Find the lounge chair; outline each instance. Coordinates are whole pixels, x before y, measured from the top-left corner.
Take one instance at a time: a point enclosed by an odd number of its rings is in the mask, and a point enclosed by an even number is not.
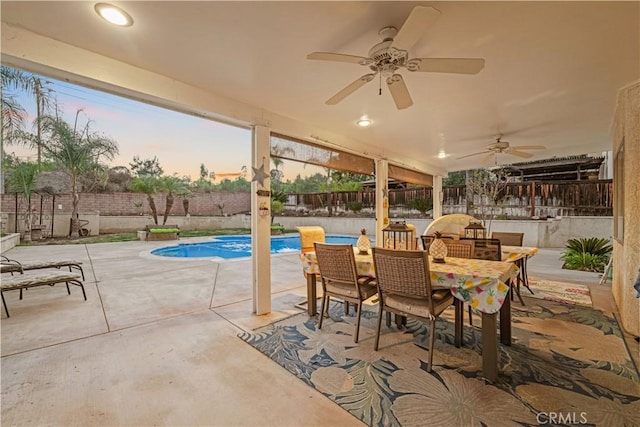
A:
[[[77,260],[53,260],[38,262],[24,263],[18,262],[20,261],[10,259],[5,256],[1,256],[0,265],[0,273],[11,273],[50,268],[55,268],[59,269],[65,267],[71,272],[75,269],[81,273],[82,279],[84,282],[85,278],[82,266],[81,267],[82,262]]]
[[[25,273],[5,278],[3,277],[0,283],[1,296],[4,309],[7,317],[10,317],[4,296],[4,292],[12,290],[20,290],[20,299],[22,299],[22,290],[28,288],[47,285],[52,286],[58,283],[65,283],[70,296],[70,291],[69,284],[73,284],[77,286],[81,287],[85,301],[87,300],[86,293],[79,274],[70,272],[50,271],[46,272]]]

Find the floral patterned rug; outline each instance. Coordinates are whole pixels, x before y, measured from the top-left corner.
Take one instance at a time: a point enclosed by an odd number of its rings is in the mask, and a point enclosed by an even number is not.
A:
[[[241,338],[368,425],[383,426],[529,426],[546,424],[573,424],[607,426],[640,426],[640,378],[621,337],[621,331],[615,319],[591,308],[542,300],[528,300],[533,302],[525,307],[513,306],[513,344],[509,347],[500,345],[500,380],[492,384],[481,377],[481,337],[479,328],[464,325],[464,348],[458,349],[454,347],[453,309],[448,309],[437,322],[433,371],[429,373],[425,371],[428,352],[428,327],[409,318],[405,330],[382,327],[379,352],[373,350],[378,307],[369,307],[363,311],[359,344],[353,343],[355,319],[353,314],[345,316],[341,304],[334,303],[322,330],[317,330],[317,317],[309,318],[306,312],[249,333],[240,333]]]
[[[533,277],[529,277],[529,285],[534,293],[533,295],[525,288],[521,286],[521,295],[528,297],[559,302],[565,304],[580,305],[592,307],[592,302],[590,294],[589,287],[584,285],[540,279]]]

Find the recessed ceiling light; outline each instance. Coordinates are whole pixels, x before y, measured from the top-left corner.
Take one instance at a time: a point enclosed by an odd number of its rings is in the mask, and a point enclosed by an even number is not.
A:
[[[371,125],[372,123],[373,122],[369,119],[367,118],[363,118],[357,121],[357,125],[361,127],[366,127]]]
[[[445,151],[443,150],[441,150],[438,155],[437,157],[440,159],[443,159],[447,157],[447,155]]]
[[[133,25],[133,18],[123,10],[117,7],[110,4],[104,3],[97,3],[95,6],[95,10],[102,18],[111,23],[115,25],[126,27]]]

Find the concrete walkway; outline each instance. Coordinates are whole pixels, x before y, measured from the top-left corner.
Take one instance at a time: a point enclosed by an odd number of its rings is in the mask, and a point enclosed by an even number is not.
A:
[[[86,279],[87,302],[75,286],[68,296],[64,286],[29,289],[21,302],[16,291],[5,296],[12,317],[1,319],[2,421],[4,425],[284,425],[362,425],[359,421],[238,338],[238,332],[254,329],[301,311],[293,306],[305,299],[306,289],[297,254],[272,256],[272,314],[261,316],[252,315],[251,261],[180,260],[150,256],[149,251],[167,242],[126,242],[83,245],[17,247],[4,254],[24,262],[48,259],[80,259],[83,263]],[[537,277],[590,284],[595,305],[609,312],[613,307],[609,286],[598,286],[599,274],[560,270],[559,250],[544,249],[529,262],[529,274]],[[203,241],[211,238],[193,238],[181,242]]]

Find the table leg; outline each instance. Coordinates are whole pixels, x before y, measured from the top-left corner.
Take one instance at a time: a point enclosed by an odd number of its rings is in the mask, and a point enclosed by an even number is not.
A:
[[[483,375],[487,380],[495,382],[498,378],[498,354],[497,331],[497,313],[487,314],[489,313],[482,313],[482,349]]]
[[[464,304],[460,299],[455,298],[454,302],[455,310],[454,343],[457,348],[461,347],[463,339],[462,338],[463,332],[464,310]]]
[[[527,264],[529,256],[525,256],[523,262],[523,284],[529,291],[532,295],[534,294],[529,285],[528,278],[527,268]]]
[[[504,302],[500,309],[500,342],[505,345],[510,346],[511,344],[511,300],[508,295],[505,298]],[[510,288],[509,292],[513,292],[512,288]]]
[[[316,278],[316,274],[307,274],[307,297],[308,313],[311,317],[317,315],[317,299]]]

